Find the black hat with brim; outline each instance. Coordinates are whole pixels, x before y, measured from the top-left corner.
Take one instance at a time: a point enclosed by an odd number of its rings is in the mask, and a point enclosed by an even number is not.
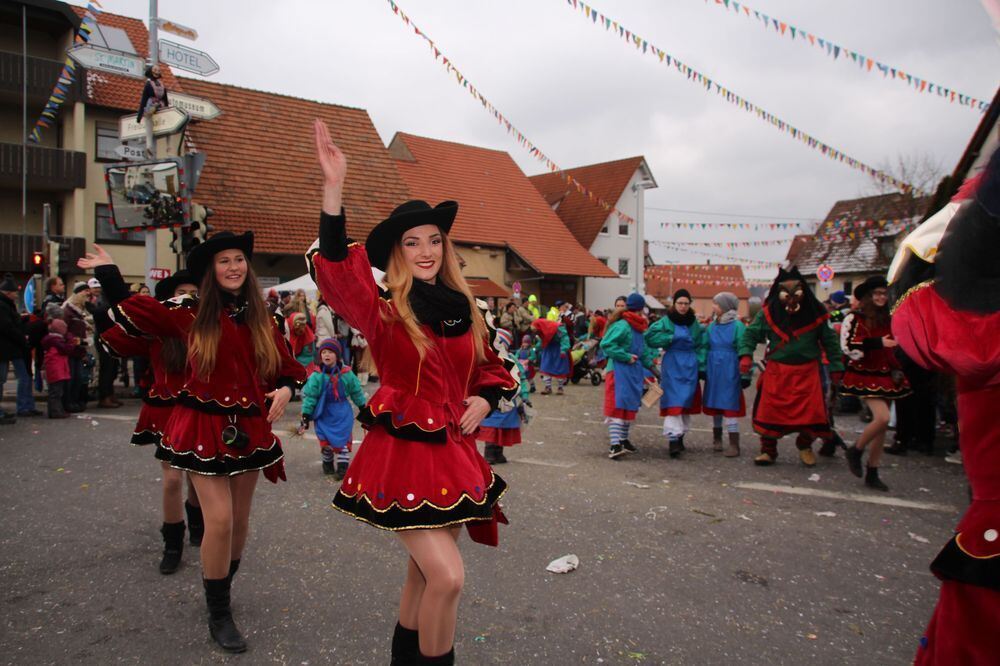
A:
[[[194,278],[189,270],[181,270],[156,283],[154,290],[154,295],[156,300],[163,301],[172,298],[177,287],[182,284],[193,284],[197,286],[198,282]]]
[[[365,245],[369,261],[373,267],[385,272],[393,248],[407,230],[424,225],[435,225],[445,234],[449,233],[458,211],[458,204],[454,201],[444,201],[433,207],[423,200],[411,200],[400,205],[383,221],[374,228],[369,235]]]
[[[208,268],[212,265],[212,261],[215,255],[223,250],[240,249],[246,257],[247,261],[251,260],[253,252],[254,236],[253,231],[248,231],[240,235],[227,231],[222,231],[215,234],[190,251],[187,256],[187,269],[194,284],[200,285]]]
[[[888,286],[887,279],[881,275],[876,275],[868,278],[856,287],[853,291],[853,296],[859,301],[876,289],[882,288],[887,290]]]

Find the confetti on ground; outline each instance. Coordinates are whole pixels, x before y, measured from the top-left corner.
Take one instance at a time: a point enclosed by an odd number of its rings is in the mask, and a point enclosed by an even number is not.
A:
[[[814,633],[810,633],[806,635],[806,638],[810,640],[817,640],[818,636]]]
[[[930,543],[928,539],[922,536],[916,534],[912,532],[908,532],[908,536],[913,540],[922,543]]]
[[[807,479],[812,482],[816,482],[820,481],[820,477],[821,478],[819,474],[814,473]]]
[[[80,485],[81,489],[85,490],[89,489],[90,485],[85,483]]]
[[[579,558],[574,554],[569,554],[554,560],[547,565],[546,570],[553,573],[561,574],[568,573],[579,567]]]
[[[97,426],[99,425],[99,422],[96,420],[91,420],[91,425],[96,427]]]
[[[651,486],[647,484],[642,484],[637,482],[631,481],[625,481],[624,484],[637,488],[642,489],[649,489]]]
[[[697,514],[702,515],[713,518],[717,518],[718,517],[714,514],[710,513],[700,510],[701,509],[692,508],[691,511]]]
[[[815,512],[815,515],[821,517],[836,517],[837,513],[830,511],[823,511],[821,512]]]
[[[751,521],[752,523],[752,519],[744,514],[739,514],[738,517],[739,518],[746,521]]]

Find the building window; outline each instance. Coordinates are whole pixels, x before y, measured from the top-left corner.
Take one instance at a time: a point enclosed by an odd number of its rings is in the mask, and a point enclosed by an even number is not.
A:
[[[618,261],[618,272],[620,276],[625,277],[629,277],[629,268],[630,260],[627,258],[620,258]]]
[[[100,161],[120,161],[121,159],[116,150],[122,143],[119,137],[118,127],[115,123],[100,122],[96,122],[96,159]]]
[[[618,226],[618,232],[619,236],[626,237],[630,236],[630,229],[631,225],[626,221],[619,221]]]
[[[597,257],[598,260],[606,266],[610,265],[609,264],[609,258],[607,257]]]
[[[845,280],[843,284],[843,290],[845,294],[849,297],[853,294],[853,282],[850,280]]]
[[[97,204],[95,215],[95,241],[99,243],[140,244],[144,243],[145,237],[145,232],[141,230],[122,233],[115,228],[112,219],[110,206],[107,204]]]
[[[607,219],[606,218],[600,232],[601,235],[608,235],[609,231],[609,220]]]

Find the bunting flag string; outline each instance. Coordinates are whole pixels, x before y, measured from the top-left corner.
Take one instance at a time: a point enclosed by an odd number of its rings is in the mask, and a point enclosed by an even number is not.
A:
[[[657,265],[644,270],[644,279],[648,280],[652,279],[669,280],[680,286],[687,284],[718,286],[722,287],[731,286],[762,286],[771,285],[770,281],[755,280],[725,276],[715,276],[689,272],[685,270],[692,267],[686,266],[679,270],[672,270],[670,265]]]
[[[782,229],[796,229],[806,226],[801,223],[789,222],[710,222],[677,222],[669,221],[660,223],[661,228],[672,227],[695,229],[719,228],[724,229],[769,229],[773,230]]]
[[[903,82],[915,92],[935,95],[952,103],[957,103],[983,113],[987,110],[990,101],[965,94],[892,66],[840,45],[750,7],[744,3],[733,0],[714,0],[714,4],[724,9],[758,22],[768,31],[779,37],[788,37],[793,41],[799,41],[819,49],[835,60],[840,60],[869,73],[881,73],[884,80]],[[705,4],[710,4],[710,0],[705,0]]]
[[[915,218],[900,218],[857,220],[846,218],[840,218],[823,223],[814,234],[828,240],[838,236],[851,237],[861,234],[866,234],[875,236],[890,235],[911,229]],[[797,227],[798,223],[770,222],[660,222],[660,228],[674,227],[679,229],[702,230],[779,230]],[[791,239],[777,239],[779,240],[751,241],[754,245],[781,244]],[[719,245],[729,245],[730,242],[723,241],[707,242],[685,243],[686,244]]]
[[[644,55],[656,58],[668,67],[672,66],[689,81],[724,98],[728,102],[747,112],[754,113],[756,117],[829,158],[860,171],[877,180],[897,188],[903,192],[912,192],[919,195],[927,194],[910,185],[843,152],[792,125],[741,96],[662,50],[615,20],[580,0],[566,0],[567,5],[580,12],[594,24],[603,26],[606,31],[612,31],[626,42],[632,45]]]
[[[689,247],[671,241],[653,240],[649,240],[648,244],[660,246],[673,250],[683,251],[720,259],[754,268],[767,269],[772,269],[783,265],[784,262],[759,260],[733,256],[718,253]]]
[[[634,218],[619,210],[589,189],[555,163],[532,142],[506,117],[458,70],[453,61],[448,58],[426,33],[419,29],[415,24],[402,10],[394,0],[386,0],[393,12],[409,27],[426,42],[435,60],[440,62],[448,74],[454,75],[456,81],[494,117],[499,125],[535,158],[544,164],[552,172],[561,172],[566,183],[588,198],[593,203],[600,206],[609,214],[614,213],[620,221],[630,224],[635,222]]]
[[[41,139],[41,133],[43,129],[50,127],[55,123],[59,110],[65,102],[68,94],[77,74],[77,64],[67,55],[64,61],[64,65],[55,83],[48,99],[34,127],[26,139],[33,143],[39,143]],[[97,23],[97,17],[101,14],[100,3],[96,0],[92,0],[87,6],[79,29],[74,39],[74,46],[89,42],[92,33]]]

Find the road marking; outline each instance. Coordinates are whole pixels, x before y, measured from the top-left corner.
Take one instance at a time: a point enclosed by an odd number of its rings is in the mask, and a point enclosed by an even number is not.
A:
[[[541,419],[544,420],[564,422],[568,422],[570,419],[565,417],[560,417],[542,416]]]
[[[134,421],[138,418],[136,414],[131,416],[112,414],[90,414],[85,412],[76,414],[76,418],[80,419],[103,420],[126,421]]]
[[[900,499],[896,498],[852,493],[846,493],[809,488],[750,482],[732,484],[736,488],[765,491],[852,501],[873,504],[953,513],[958,511],[954,506]]]
[[[510,462],[528,464],[561,468],[570,468],[574,467],[578,464],[576,463],[556,462],[546,461],[530,458],[519,458],[515,459],[511,459]]]

